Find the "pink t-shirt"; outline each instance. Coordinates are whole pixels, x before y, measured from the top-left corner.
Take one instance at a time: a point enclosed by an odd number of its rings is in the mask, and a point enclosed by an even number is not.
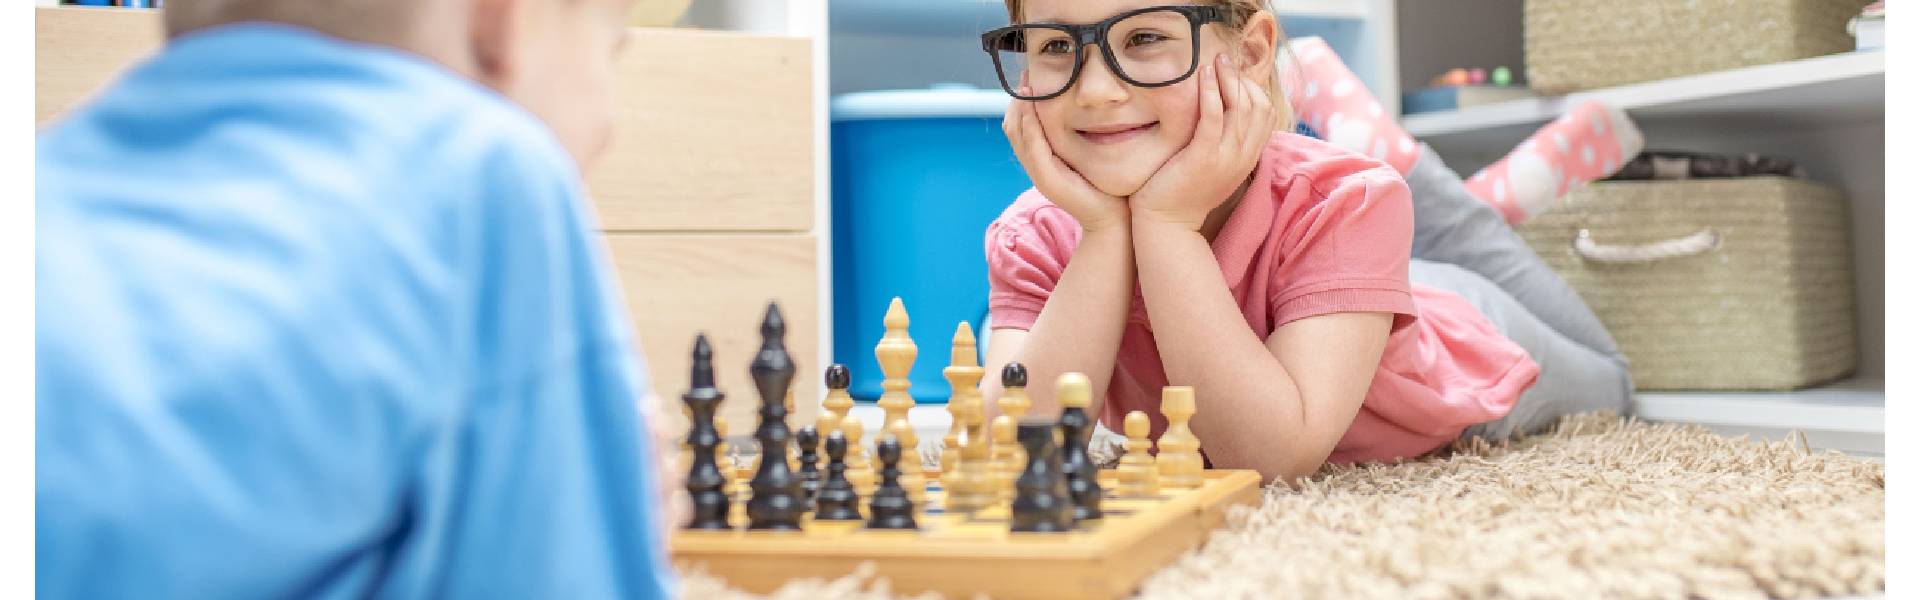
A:
[[[1408,284],[1413,212],[1405,180],[1384,163],[1308,137],[1277,132],[1260,158],[1252,185],[1211,246],[1247,324],[1264,342],[1279,326],[1300,319],[1337,312],[1388,312],[1396,315],[1386,348],[1360,411],[1330,456],[1328,462],[1347,463],[1417,456],[1451,441],[1468,426],[1504,416],[1540,371],[1522,348],[1504,336],[1473,306],[1452,292]],[[1082,237],[1076,220],[1032,189],[1027,191],[988,228],[986,239],[993,327],[1026,330],[1034,323]],[[1138,410],[1148,413],[1156,439],[1167,425],[1159,410],[1160,389],[1168,383],[1144,303],[1137,286],[1101,418],[1107,428],[1120,432],[1126,412]],[[1198,408],[1208,410],[1203,389]]]

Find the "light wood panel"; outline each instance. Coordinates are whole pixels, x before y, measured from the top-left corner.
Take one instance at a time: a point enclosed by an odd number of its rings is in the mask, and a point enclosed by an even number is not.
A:
[[[598,204],[603,228],[612,231],[803,231],[811,229],[813,210],[813,131],[809,42],[805,39],[679,29],[636,29],[620,67],[621,110],[612,148],[587,178]]]
[[[42,125],[87,98],[137,60],[151,53],[165,39],[158,11],[123,9],[100,9],[60,7],[36,9],[35,64],[35,126]]]
[[[654,389],[664,404],[659,413],[680,420],[679,397],[688,384],[691,348],[696,333],[705,331],[714,345],[718,386],[728,395],[720,412],[728,421],[730,438],[748,437],[756,423],[759,402],[747,369],[760,343],[759,325],[769,301],[778,301],[788,324],[786,346],[800,369],[794,380],[796,423],[809,422],[818,411],[824,366],[818,360],[817,296],[815,237],[801,234],[665,235],[615,233],[606,235],[645,354]]]

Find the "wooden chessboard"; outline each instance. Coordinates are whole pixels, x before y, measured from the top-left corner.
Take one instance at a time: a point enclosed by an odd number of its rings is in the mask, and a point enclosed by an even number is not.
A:
[[[950,598],[970,598],[982,592],[995,598],[1108,599],[1129,596],[1148,575],[1204,541],[1224,520],[1230,506],[1256,504],[1260,498],[1259,474],[1244,470],[1207,470],[1202,487],[1185,490],[1165,488],[1153,498],[1120,498],[1115,471],[1101,471],[1104,519],[1083,524],[1070,533],[1011,533],[1006,503],[968,515],[944,512],[936,473],[930,473],[925,512],[917,517],[920,531],[864,530],[864,522],[803,522],[800,532],[746,531],[743,497],[733,504],[735,531],[678,531],[670,541],[675,562],[682,570],[697,566],[739,588],[758,593],[769,593],[794,578],[837,578],[852,573],[860,563],[871,561],[899,594],[936,591]]]

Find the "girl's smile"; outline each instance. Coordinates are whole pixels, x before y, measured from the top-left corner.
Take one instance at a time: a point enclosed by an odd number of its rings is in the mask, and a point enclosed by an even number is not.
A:
[[[1074,129],[1082,138],[1092,143],[1102,145],[1120,144],[1151,132],[1158,126],[1158,120],[1144,123],[1107,125],[1078,128]]]

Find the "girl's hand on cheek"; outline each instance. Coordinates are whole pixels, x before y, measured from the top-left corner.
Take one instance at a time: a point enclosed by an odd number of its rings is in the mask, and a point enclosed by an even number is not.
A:
[[[1015,99],[1009,106],[1003,122],[1003,129],[1019,160],[1040,192],[1049,200],[1069,213],[1089,232],[1105,229],[1123,229],[1129,226],[1129,212],[1126,200],[1099,191],[1054,152],[1044,133],[1032,102]],[[1029,93],[1023,87],[1022,94]]]
[[[1272,133],[1272,108],[1265,94],[1254,82],[1242,77],[1222,53],[1211,65],[1204,65],[1199,75],[1200,117],[1192,140],[1153,175],[1132,198],[1132,214],[1136,220],[1147,219],[1198,231],[1210,212],[1226,201],[1249,176]]]

